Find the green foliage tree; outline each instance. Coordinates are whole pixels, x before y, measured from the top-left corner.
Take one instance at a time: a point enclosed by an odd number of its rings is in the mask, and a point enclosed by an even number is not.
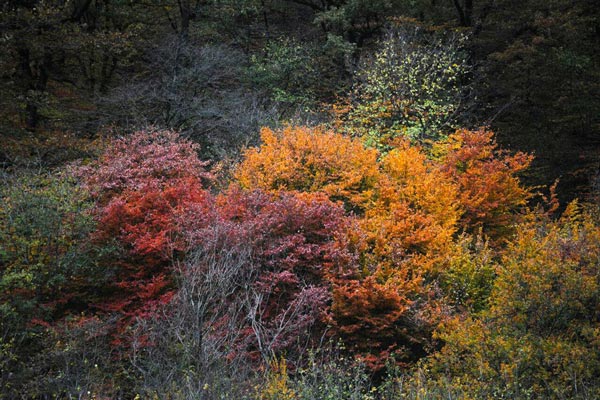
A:
[[[389,18],[400,14],[404,11],[410,10],[411,6],[406,0],[344,0],[308,1],[288,0],[286,1],[311,5],[315,12],[313,23],[317,24],[326,32],[338,38],[361,47],[379,34]]]
[[[288,38],[280,38],[282,39],[269,41],[264,48],[262,56],[253,55],[251,59],[251,72],[255,81],[270,92],[274,101],[295,106],[310,106],[315,102],[315,91],[319,77],[314,50],[296,40]]]
[[[91,205],[86,199],[85,193],[67,173],[45,174],[24,173],[17,176],[6,177],[0,190],[3,203],[0,209],[0,341],[2,365],[0,376],[0,386],[8,388],[5,393],[18,393],[32,377],[33,357],[44,348],[44,340],[49,322],[59,319],[73,310],[83,311],[86,299],[82,294],[87,287],[99,284],[103,281],[90,267],[89,260],[83,248],[93,225],[89,212]]]
[[[95,96],[108,90],[116,75],[118,67],[128,65],[136,51],[132,44],[138,33],[136,26],[126,14],[128,7],[121,4],[101,1],[82,1],[65,3],[60,1],[8,1],[3,4],[0,15],[0,23],[5,39],[0,44],[0,50],[5,56],[0,63],[1,85],[4,95],[2,99],[3,129],[25,128],[31,130],[42,127],[77,128],[86,127],[88,114],[95,109]]]
[[[455,128],[463,113],[468,109],[469,91],[466,80],[469,67],[466,55],[462,49],[464,38],[456,35],[445,38],[418,28],[402,28],[388,33],[376,52],[362,62],[353,94],[348,104],[338,106],[336,111],[340,120],[337,126],[352,135],[362,137],[368,145],[387,151],[396,137],[407,137],[422,143],[443,138],[451,129]]]

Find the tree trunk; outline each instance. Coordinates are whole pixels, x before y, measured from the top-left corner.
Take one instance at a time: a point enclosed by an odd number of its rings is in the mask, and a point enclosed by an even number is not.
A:
[[[190,21],[192,18],[193,14],[191,9],[190,0],[178,0],[179,9],[180,13],[180,20],[181,24],[179,33],[182,39],[187,40],[189,33],[189,29]]]
[[[462,5],[460,0],[453,0],[453,3],[457,12],[459,18],[459,22],[461,26],[468,27],[472,26],[473,2],[473,0],[464,0],[464,3]]]

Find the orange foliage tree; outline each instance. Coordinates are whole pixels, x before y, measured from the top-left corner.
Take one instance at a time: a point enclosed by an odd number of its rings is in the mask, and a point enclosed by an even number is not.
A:
[[[464,211],[459,223],[462,228],[470,232],[480,229],[494,241],[506,238],[513,232],[513,226],[521,220],[521,212],[531,196],[530,191],[522,185],[518,178],[518,173],[528,168],[532,160],[533,156],[520,152],[512,155],[498,148],[491,131],[484,129],[472,131],[463,129],[458,130],[445,141],[438,144],[436,149],[440,158],[441,168],[448,180],[455,182],[459,189],[459,201]]]
[[[456,224],[461,214],[462,209],[458,201],[459,193],[457,185],[443,176],[439,166],[428,160],[424,152],[417,146],[412,146],[407,142],[403,142],[382,159],[381,164],[385,179],[380,180],[378,190],[379,195],[367,214],[366,223],[370,232],[381,231],[386,237],[386,242],[396,242],[401,245],[405,253],[426,254],[436,251],[440,252],[451,239],[456,230]],[[381,222],[382,218],[392,223],[391,227]]]
[[[424,355],[424,347],[430,344],[431,332],[445,313],[440,296],[433,284],[438,271],[442,269],[446,261],[446,253],[452,242],[460,212],[457,202],[457,187],[441,174],[438,166],[428,160],[419,147],[404,143],[384,156],[380,163],[382,175],[377,187],[377,196],[359,222],[359,233],[353,235],[356,248],[360,249],[359,266],[353,277],[335,280],[333,311],[336,327],[348,345],[360,354],[372,369],[381,369],[392,352],[404,363]]]
[[[465,246],[468,239],[457,240],[459,232],[477,233],[481,231],[495,243],[508,238],[513,226],[521,220],[530,192],[520,184],[517,174],[529,165],[531,157],[522,153],[511,155],[497,148],[492,133],[483,129],[475,131],[460,130],[433,148],[425,149],[406,140],[397,139],[385,155],[366,148],[358,141],[329,131],[289,126],[282,131],[262,130],[263,143],[260,147],[248,150],[235,175],[238,183],[245,189],[261,189],[278,193],[287,191],[322,192],[334,201],[343,200],[347,211],[355,211],[355,223],[348,224],[346,234],[337,239],[349,256],[326,275],[332,285],[331,324],[335,333],[374,370],[382,369],[392,353],[402,362],[409,362],[425,354],[425,349],[432,345],[432,331],[451,315],[451,306],[481,308],[486,302],[494,272],[488,261],[474,256]]]
[[[251,148],[245,152],[243,161],[239,166],[235,175],[236,180],[243,188],[276,191],[296,190],[306,192],[324,192],[334,201],[343,201],[346,207],[355,211],[364,209],[372,195],[379,176],[377,161],[377,151],[365,148],[361,142],[319,128],[287,127],[281,131],[275,132],[268,128],[263,128],[261,132],[262,146],[255,148]]]

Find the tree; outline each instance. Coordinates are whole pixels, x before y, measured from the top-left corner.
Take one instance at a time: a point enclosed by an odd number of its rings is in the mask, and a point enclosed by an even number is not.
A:
[[[222,393],[233,393],[244,388],[243,381],[252,371],[244,352],[234,351],[241,340],[246,324],[246,297],[257,272],[251,258],[251,247],[241,240],[238,244],[231,234],[236,232],[236,226],[228,221],[215,219],[210,227],[198,226],[202,232],[197,231],[188,237],[193,246],[182,261],[175,266],[177,289],[168,303],[162,307],[158,318],[139,320],[135,328],[132,362],[143,378],[137,390],[149,396],[173,393],[192,396],[200,392],[207,396],[216,396]],[[194,218],[195,211],[186,216]]]
[[[244,155],[244,159],[238,168],[235,177],[242,187],[249,189],[257,188],[269,191],[287,191],[294,190],[306,192],[324,192],[334,201],[342,201],[347,209],[362,212],[374,194],[374,190],[380,175],[376,162],[377,152],[371,149],[366,149],[360,142],[320,128],[289,127],[277,132],[264,127],[261,132],[262,143],[260,147],[248,149]]]
[[[319,25],[321,29],[331,35],[361,47],[370,39],[378,34],[384,26],[387,19],[392,16],[400,14],[399,10],[407,10],[406,2],[399,0],[390,1],[338,0],[315,1],[307,0],[284,0],[289,3],[297,3],[308,7],[314,11],[314,23]]]
[[[431,336],[434,328],[444,318],[447,311],[435,282],[440,272],[445,268],[460,212],[457,187],[441,173],[438,166],[429,162],[421,148],[405,143],[389,153],[381,160],[383,176],[377,184],[377,194],[354,230],[349,233],[349,247],[356,250],[355,257],[341,273],[331,275],[334,285],[333,318],[335,330],[346,344],[373,370],[381,371],[392,357],[405,366],[424,355],[428,347],[432,345]]]
[[[260,126],[269,124],[277,115],[276,107],[263,100],[259,92],[253,89],[245,77],[248,63],[244,54],[234,48],[223,45],[198,44],[191,40],[181,41],[171,36],[146,49],[147,71],[136,76],[127,83],[119,86],[104,98],[103,102],[110,111],[110,115],[101,117],[105,123],[115,123],[135,129],[151,124],[166,129],[176,130],[186,137],[200,144],[203,150],[202,159],[219,159],[235,156],[242,147],[256,142],[256,133]]]
[[[448,179],[455,182],[459,189],[459,201],[464,210],[459,223],[467,232],[476,232],[479,228],[495,242],[508,238],[514,230],[515,224],[521,220],[523,210],[532,194],[529,189],[521,184],[518,174],[528,168],[534,158],[530,155],[520,152],[511,155],[500,149],[494,140],[492,132],[484,129],[473,131],[462,129],[449,136],[447,140],[437,145],[436,150],[440,156],[441,170]]]
[[[464,1],[456,0],[452,0],[455,7],[457,14],[459,18],[460,25],[467,27],[472,26],[473,20],[473,0],[462,0]]]
[[[92,205],[86,198],[85,191],[78,186],[74,177],[65,171],[55,171],[54,175],[30,171],[4,177],[0,192],[3,202],[0,212],[0,361],[0,392],[2,396],[16,396],[27,392],[30,381],[35,381],[38,355],[46,350],[50,324],[71,314],[81,312],[88,297],[85,292],[104,281],[94,281],[100,276],[90,268],[86,241],[94,226],[90,213]]]
[[[289,193],[271,194],[260,191],[244,192],[234,188],[218,197],[222,216],[227,221],[235,222],[238,227],[231,232],[229,239],[250,246],[255,276],[246,292],[247,322],[237,349],[251,359],[267,361],[284,353],[290,362],[297,363],[307,349],[318,345],[326,331],[331,295],[328,271],[335,268],[346,251],[338,245],[337,240],[343,233],[348,222],[341,207],[331,202],[324,194]]]
[[[135,40],[136,34],[130,20],[120,18],[127,6],[101,1],[82,1],[67,3],[56,1],[8,1],[2,7],[0,25],[7,38],[0,46],[6,56],[0,64],[0,72],[2,76],[2,88],[8,96],[3,96],[3,108],[7,113],[7,128],[24,128],[32,130],[46,126],[64,128],[71,128],[85,126],[85,118],[94,107],[94,95],[108,91],[118,67],[127,63],[135,52],[132,44]]]
[[[469,89],[466,83],[466,78],[470,68],[467,61],[466,55],[462,49],[464,39],[457,35],[444,38],[418,28],[413,27],[390,31],[375,53],[362,61],[352,97],[346,102],[333,108],[338,118],[337,127],[353,136],[361,137],[370,146],[386,151],[393,147],[394,138],[407,137],[421,143],[444,138],[450,129],[455,127],[469,106]]]
[[[293,39],[286,37],[267,42],[263,50],[264,54],[251,56],[251,75],[254,81],[269,91],[273,100],[294,110],[298,107],[314,107],[320,78],[319,67],[316,59],[317,55],[315,49]]]
[[[147,317],[153,314],[161,304],[168,302],[173,293],[173,261],[179,259],[187,247],[179,224],[180,218],[190,207],[199,205],[209,210],[213,198],[203,187],[202,179],[209,179],[210,175],[205,170],[206,163],[200,161],[197,154],[198,146],[170,131],[147,130],[137,132],[128,137],[114,140],[97,162],[80,168],[78,172],[96,203],[95,216],[99,224],[93,235],[96,243],[101,244],[115,243],[122,251],[120,258],[113,255],[111,260],[102,260],[111,279],[93,306],[110,313],[117,313],[119,317],[119,331],[123,332],[136,317]]]
[[[546,397],[590,398],[598,395],[598,384],[595,378],[600,367],[600,356],[597,348],[599,323],[597,309],[599,295],[598,266],[598,224],[593,210],[583,210],[574,202],[567,209],[559,221],[550,221],[543,217],[521,226],[518,235],[509,246],[497,270],[498,276],[493,287],[489,301],[489,307],[472,316],[455,320],[441,329],[440,336],[445,345],[441,352],[433,357],[431,365],[437,371],[448,373],[452,383],[465,388],[478,397],[487,397],[494,393],[512,397],[526,397],[530,393]]]
[[[142,192],[148,189],[162,189],[179,180],[193,179],[198,181],[211,179],[211,175],[204,170],[208,163],[198,160],[199,146],[187,140],[181,139],[178,134],[172,131],[149,128],[134,133],[126,137],[113,140],[96,163],[79,168],[77,173],[84,178],[84,184],[99,204],[103,207],[109,201],[127,191],[137,191]]]
[[[583,198],[589,193],[590,179],[596,172],[598,160],[598,116],[599,98],[594,94],[598,92],[600,58],[596,50],[598,38],[595,22],[598,18],[598,8],[588,0],[549,2],[530,0],[525,2],[501,1],[488,8],[486,17],[481,23],[471,45],[473,56],[480,66],[481,85],[480,100],[486,107],[485,117],[494,131],[498,133],[498,140],[503,146],[533,153],[537,156],[527,178],[534,184],[550,184],[560,177],[559,190],[561,202],[566,203],[577,197]]]

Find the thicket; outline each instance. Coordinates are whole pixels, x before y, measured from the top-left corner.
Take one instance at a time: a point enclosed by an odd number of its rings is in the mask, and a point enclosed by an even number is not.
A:
[[[594,208],[572,203],[558,220],[549,215],[556,207],[554,197],[533,209],[526,201],[535,193],[521,183],[517,175],[532,161],[528,155],[499,151],[489,130],[457,130],[431,148],[404,140],[385,153],[366,147],[363,141],[324,129],[290,126],[281,130],[262,129],[262,145],[245,151],[226,189],[210,190],[215,177],[197,156],[198,146],[170,131],[146,130],[106,142],[101,156],[84,164],[72,164],[51,175],[19,175],[3,190],[2,227],[2,381],[6,397],[92,397],[253,398],[439,398],[445,396],[540,398],[592,398],[597,395],[599,263],[600,226]]]
[[[557,398],[591,399],[600,397],[600,233],[597,95],[597,7],[587,0],[469,2],[330,0],[159,1],[7,1],[0,10],[0,132],[0,398],[13,399],[340,399]]]

